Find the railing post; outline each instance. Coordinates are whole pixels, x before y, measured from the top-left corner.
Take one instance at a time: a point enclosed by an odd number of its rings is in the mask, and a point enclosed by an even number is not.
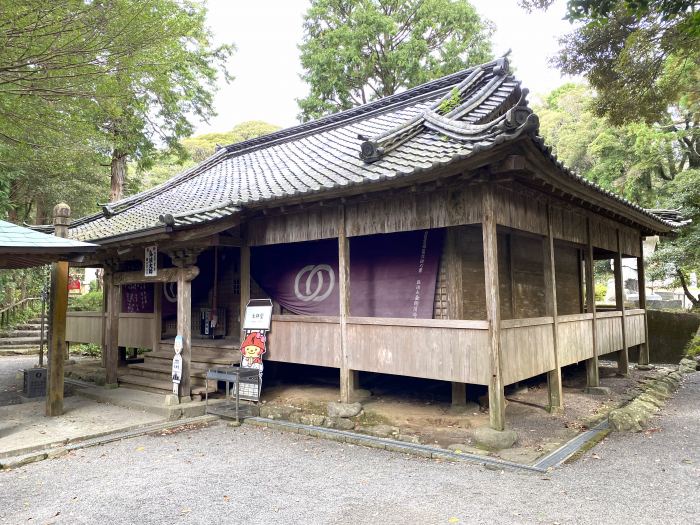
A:
[[[587,240],[585,268],[586,272],[586,300],[589,312],[593,314],[592,323],[592,330],[593,356],[586,361],[587,388],[596,387],[600,386],[598,363],[597,344],[597,332],[595,294],[593,247],[592,243],[590,217],[586,219],[587,230]]]
[[[349,288],[350,270],[350,253],[349,240],[346,235],[345,214],[345,207],[341,204],[338,217],[338,267],[339,301],[340,339],[341,358],[340,365],[340,387],[341,401],[345,403],[351,402],[358,382],[358,375],[356,371],[350,370],[349,363],[349,355],[347,327],[347,319],[350,314],[350,292]]]
[[[643,239],[640,233],[639,251],[640,255],[637,259],[638,275],[639,308],[644,310],[644,326],[645,342],[639,345],[639,349],[638,366],[644,369],[648,369],[650,364],[649,348],[648,327],[646,306],[646,290],[643,245]]]
[[[46,409],[46,416],[57,416],[63,414],[64,380],[64,356],[66,345],[66,321],[68,294],[68,262],[62,261],[52,264],[51,304],[50,311],[51,319],[50,328],[51,334],[48,359]],[[70,208],[64,202],[54,206],[54,223],[56,236],[66,238],[68,234],[68,227],[70,220]]]
[[[622,271],[622,260],[620,236],[620,232],[618,228],[616,231],[617,247],[614,262],[615,267],[614,271],[615,283],[615,288],[616,308],[622,313],[621,320],[622,348],[617,354],[618,374],[627,376],[629,372],[629,364],[628,349],[626,339],[626,324],[625,315],[626,313],[624,301],[624,287]]]
[[[502,375],[500,331],[500,301],[498,267],[497,230],[493,189],[485,184],[483,188],[483,207],[482,230],[484,258],[486,309],[489,326],[489,357],[490,369],[488,390],[490,423],[491,428],[501,431],[505,429],[505,396]]]

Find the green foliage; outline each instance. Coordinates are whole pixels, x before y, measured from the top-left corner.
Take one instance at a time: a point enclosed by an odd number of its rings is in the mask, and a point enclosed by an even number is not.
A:
[[[302,121],[353,107],[491,59],[491,45],[492,25],[480,17],[468,0],[408,0],[401,2],[394,0],[313,0],[304,18],[304,37],[300,46],[303,78],[310,85],[310,93],[306,98],[298,100]]]
[[[685,355],[690,358],[693,358],[700,355],[700,336],[695,335],[687,345],[685,349]]]
[[[450,92],[450,96],[446,99],[441,102],[438,108],[439,112],[444,115],[450,112],[458,107],[461,101],[459,90],[454,86]]]
[[[12,23],[0,24],[0,214],[7,214],[11,220],[45,222],[55,202],[65,199],[71,206],[75,217],[94,210],[97,202],[107,200],[110,189],[110,165],[115,158],[130,158],[140,166],[147,166],[155,156],[157,143],[176,144],[178,139],[192,133],[189,119],[194,116],[205,118],[213,113],[211,105],[216,75],[232,51],[232,46],[213,46],[205,22],[206,10],[200,2],[187,0],[114,0],[46,2],[31,0],[20,2],[0,1],[1,18]]]
[[[607,290],[607,285],[602,283],[596,283],[595,286],[595,291],[594,291],[596,303],[600,303],[605,301]]]
[[[89,311],[93,312],[102,310],[103,304],[103,295],[102,291],[91,291],[86,294],[78,296],[71,296],[69,299],[69,311]]]
[[[70,353],[74,355],[86,356],[93,357],[101,357],[102,353],[101,345],[91,343],[87,344],[74,344],[70,345]]]

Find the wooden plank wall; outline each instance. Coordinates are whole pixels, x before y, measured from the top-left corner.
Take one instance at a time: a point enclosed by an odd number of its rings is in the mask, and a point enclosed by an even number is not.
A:
[[[593,350],[592,327],[593,327],[592,314],[578,314],[559,316],[558,327],[558,337],[560,357],[560,366],[565,366],[588,359],[593,357]]]
[[[457,321],[365,318],[350,317],[348,323],[348,333],[350,353],[349,364],[351,369],[356,370],[475,384],[487,385],[489,380],[488,337],[488,324],[484,321]]]
[[[66,328],[66,341],[73,343],[95,344],[102,345],[103,314],[100,312],[69,312],[67,313]]]
[[[632,309],[626,311],[626,338],[628,347],[646,343],[645,330],[645,311],[640,309]]]
[[[119,313],[118,342],[119,346],[133,348],[152,348],[153,344],[153,332],[154,314],[139,314]]]
[[[622,311],[611,311],[609,312],[597,312],[596,327],[596,342],[598,351],[598,355],[602,355],[618,351],[623,348],[622,325]]]
[[[265,360],[340,368],[340,325],[338,317],[325,317],[290,315],[273,315],[272,329],[269,336],[268,349],[265,356]]]
[[[503,369],[503,381],[506,385],[553,370],[555,365],[552,327],[553,321],[552,317],[541,317],[541,318],[505,320],[501,322],[501,346]]]

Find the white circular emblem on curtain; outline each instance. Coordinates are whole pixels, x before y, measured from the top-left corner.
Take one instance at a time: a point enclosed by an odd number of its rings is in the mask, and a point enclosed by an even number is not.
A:
[[[319,302],[329,297],[333,290],[335,285],[335,275],[333,269],[327,264],[319,265],[308,265],[303,268],[297,273],[294,284],[294,292],[296,297],[300,300],[306,302],[314,301]],[[306,273],[305,285],[302,292],[299,285]],[[325,281],[324,274],[328,274],[328,284],[324,290]],[[314,287],[312,292],[312,285]]]

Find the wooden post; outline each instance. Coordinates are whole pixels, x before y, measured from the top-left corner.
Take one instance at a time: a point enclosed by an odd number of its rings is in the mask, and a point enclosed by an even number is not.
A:
[[[107,307],[105,344],[106,342],[106,356],[105,360],[106,370],[106,386],[115,387],[118,385],[118,371],[119,349],[118,345],[119,333],[119,316],[121,305],[121,287],[114,282],[115,272],[110,272]]]
[[[109,308],[109,291],[111,280],[111,273],[108,272],[106,267],[104,267],[102,275],[103,284],[102,289],[103,293],[101,313],[102,313],[101,320],[102,329],[101,338],[101,364],[103,368],[107,369],[107,315]]]
[[[600,386],[599,377],[597,347],[596,320],[595,287],[593,261],[593,249],[591,237],[591,230],[590,219],[587,219],[587,240],[585,268],[586,274],[586,299],[588,312],[593,314],[592,325],[593,358],[586,360],[587,387],[596,387]]]
[[[349,353],[347,327],[347,319],[350,314],[350,292],[349,288],[350,272],[350,253],[349,240],[346,235],[345,218],[345,208],[342,204],[339,209],[338,224],[338,268],[339,302],[341,362],[340,375],[340,396],[342,402],[347,403],[352,401],[358,381],[358,373],[349,369]]]
[[[247,236],[243,236],[240,251],[240,335],[240,341],[242,342],[244,338],[243,329],[243,323],[245,314],[245,310],[250,299],[251,278],[250,275],[250,248],[248,244]]]
[[[624,288],[622,268],[622,259],[620,237],[620,230],[616,230],[617,247],[614,262],[615,291],[616,309],[620,311],[622,315],[621,320],[622,348],[617,354],[618,374],[627,376],[629,372],[629,364],[628,349],[626,339],[626,328],[624,296]]]
[[[446,270],[447,319],[464,319],[464,303],[462,257],[459,249],[458,240],[458,231],[455,227],[447,229],[445,240],[444,262]],[[466,396],[467,386],[463,383],[451,382],[451,406],[460,407],[466,406]]]
[[[491,428],[501,431],[505,429],[505,399],[501,365],[500,322],[500,300],[499,287],[497,229],[495,214],[495,201],[493,190],[490,186],[483,186],[483,208],[482,231],[484,254],[486,309],[489,325],[489,355],[490,371],[488,388],[490,423]]]
[[[639,245],[640,255],[637,259],[638,279],[639,308],[644,310],[644,318],[645,342],[639,345],[639,351],[638,364],[645,368],[649,366],[650,362],[649,351],[649,345],[648,328],[646,306],[646,290],[643,245],[643,239],[640,234],[640,241]]]
[[[152,350],[157,352],[160,348],[160,344],[162,331],[162,291],[163,283],[153,283],[154,302],[152,344]]]
[[[556,411],[564,408],[563,397],[563,393],[559,355],[558,340],[558,312],[556,282],[556,272],[553,233],[551,217],[551,210],[549,206],[547,208],[547,220],[548,224],[547,235],[543,242],[544,248],[544,276],[546,315],[553,317],[552,332],[553,341],[554,369],[547,374],[548,385],[549,407],[550,411]]]
[[[50,334],[48,352],[47,388],[45,412],[47,416],[58,416],[63,414],[64,382],[64,356],[66,345],[66,323],[68,296],[68,262],[57,262],[52,265],[51,274],[50,325]],[[68,227],[70,220],[70,208],[64,202],[54,206],[53,215],[56,236],[64,238],[68,237]]]
[[[180,385],[180,394],[181,402],[189,401],[191,390],[190,372],[191,354],[191,282],[187,277],[184,267],[179,269],[177,284],[177,335],[182,336],[183,346],[181,354],[182,358],[182,375]]]

